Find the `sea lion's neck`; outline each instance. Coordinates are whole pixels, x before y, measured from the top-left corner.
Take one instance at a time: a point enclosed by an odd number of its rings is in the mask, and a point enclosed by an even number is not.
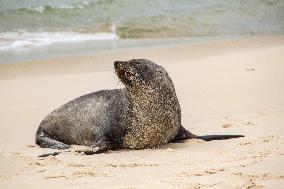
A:
[[[128,97],[130,101],[132,104],[133,108],[140,109],[138,110],[144,111],[148,109],[151,109],[158,108],[157,105],[162,104],[164,104],[164,101],[166,101],[165,94],[158,91],[154,89],[150,88],[146,86],[140,86],[139,89],[133,88],[128,89]]]

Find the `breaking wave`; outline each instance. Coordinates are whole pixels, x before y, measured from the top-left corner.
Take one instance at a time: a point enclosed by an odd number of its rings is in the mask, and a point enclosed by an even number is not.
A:
[[[80,42],[85,41],[97,41],[114,40],[118,39],[118,35],[111,33],[94,33],[90,34],[86,33],[66,32],[26,32],[23,31],[19,32],[12,32],[0,33],[0,50],[24,49],[40,46],[48,45],[56,43]]]

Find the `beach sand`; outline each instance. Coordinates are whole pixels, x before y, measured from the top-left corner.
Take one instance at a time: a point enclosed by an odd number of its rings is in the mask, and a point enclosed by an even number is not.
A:
[[[267,188],[283,188],[284,184],[284,51],[284,37],[252,37],[208,43],[162,47],[142,48],[130,49],[98,54],[94,56],[0,65],[0,181],[0,188],[53,188],[129,188]],[[70,100],[79,96],[96,90],[118,88],[122,87],[115,75],[112,67],[114,60],[124,60],[133,58],[147,58],[166,67],[175,85],[177,94],[182,108],[182,125],[195,134],[244,134],[245,138],[206,142],[198,140],[188,140],[183,143],[169,144],[158,149],[133,151],[127,150],[108,151],[106,153],[88,156],[70,152],[63,153],[55,157],[39,158],[38,155],[56,150],[39,148],[34,142],[35,133],[41,120],[51,111]]]

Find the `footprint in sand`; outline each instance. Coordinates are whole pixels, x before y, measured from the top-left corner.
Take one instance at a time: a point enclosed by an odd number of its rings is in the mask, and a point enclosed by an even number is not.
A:
[[[264,143],[277,142],[280,138],[278,136],[272,135],[267,135],[269,136],[259,137],[259,140],[262,140],[260,141]]]
[[[66,175],[62,174],[61,175],[57,175],[47,176],[43,178],[46,179],[57,179],[62,178],[67,179],[71,179],[83,177],[89,176],[90,177],[108,177],[112,176],[106,173],[99,173],[99,174],[93,171],[76,171],[71,174]]]
[[[225,123],[221,126],[224,128],[229,128],[237,126],[241,126],[238,124]],[[253,122],[249,121],[241,123],[242,126],[256,126],[257,124]]]
[[[250,126],[256,126],[257,124],[249,121],[242,124],[245,124],[243,125]]]
[[[221,169],[212,169],[201,171],[203,172],[196,173],[190,174],[192,173],[183,172],[179,174],[180,177],[184,177],[197,176],[205,176],[217,174],[217,173],[222,172],[226,169],[223,168],[219,168]]]
[[[48,176],[44,177],[46,179],[53,179],[62,178],[66,178],[66,175],[56,175],[52,176]]]
[[[120,163],[122,164],[107,164],[104,166],[109,167],[107,166],[114,167],[128,168],[139,167],[152,167],[159,166],[159,164],[148,164],[132,163],[124,163],[126,164]]]
[[[255,68],[247,68],[246,71],[255,71]]]

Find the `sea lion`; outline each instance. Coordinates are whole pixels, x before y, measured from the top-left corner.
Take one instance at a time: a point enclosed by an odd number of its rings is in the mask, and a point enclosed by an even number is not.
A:
[[[114,66],[115,72],[121,82],[126,86],[122,89],[106,90],[97,91],[77,98],[63,105],[46,116],[42,121],[36,133],[36,144],[44,148],[68,149],[72,144],[90,146],[94,148],[94,153],[99,153],[111,149],[117,149],[121,148],[128,149],[136,149],[155,148],[170,142],[174,142],[192,138],[196,138],[208,141],[242,137],[244,135],[216,135],[198,136],[191,133],[184,128],[181,124],[181,111],[179,103],[172,80],[165,69],[149,60],[143,59],[135,59],[128,61],[115,61]]]

